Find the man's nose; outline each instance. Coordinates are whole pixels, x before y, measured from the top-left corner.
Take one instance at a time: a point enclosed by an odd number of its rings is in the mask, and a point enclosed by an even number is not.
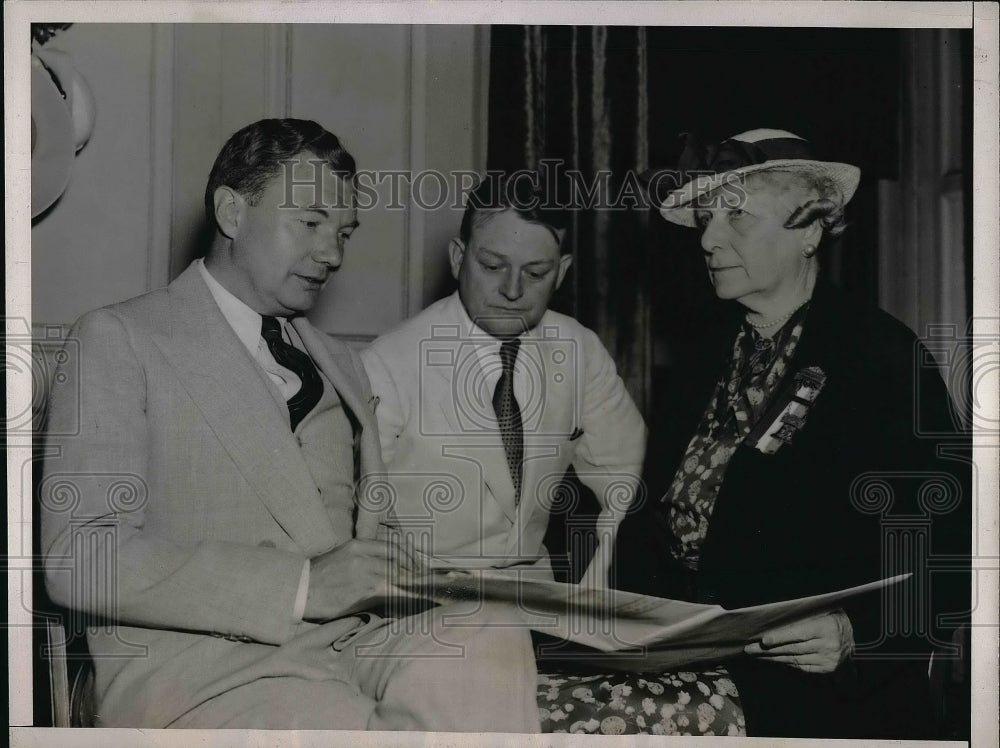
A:
[[[511,268],[505,275],[500,288],[501,294],[509,300],[515,300],[520,298],[523,293],[523,286],[520,272],[515,268]]]
[[[326,265],[332,269],[338,269],[343,262],[344,249],[342,240],[335,235],[334,237],[324,238],[320,240],[312,256],[315,261]]]

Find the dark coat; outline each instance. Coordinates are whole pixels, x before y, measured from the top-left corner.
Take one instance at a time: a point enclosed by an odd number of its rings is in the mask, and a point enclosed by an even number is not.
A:
[[[943,554],[969,555],[969,452],[954,420],[949,397],[936,366],[910,330],[884,312],[855,304],[822,280],[816,287],[801,338],[781,391],[803,367],[819,366],[827,380],[801,431],[774,455],[765,455],[744,443],[732,457],[711,518],[696,575],[674,567],[667,551],[669,534],[662,498],[701,418],[729,352],[743,311],[738,305],[706,355],[685,368],[686,384],[670,394],[652,425],[647,460],[648,500],[627,517],[619,532],[611,580],[615,586],[654,595],[718,604],[730,609],[839,589],[911,570],[915,578],[901,586],[897,614],[910,610],[907,620],[885,617],[880,593],[870,593],[845,608],[853,624],[857,653],[831,675],[807,674],[790,667],[742,657],[727,663],[740,689],[751,736],[916,737],[932,735],[926,656],[952,632],[932,630],[928,598],[935,612],[968,610],[968,579],[956,574],[928,574]],[[956,447],[962,459],[944,459],[935,452],[942,443]],[[899,553],[894,538],[916,538],[917,542]],[[947,509],[928,500],[939,486]]]

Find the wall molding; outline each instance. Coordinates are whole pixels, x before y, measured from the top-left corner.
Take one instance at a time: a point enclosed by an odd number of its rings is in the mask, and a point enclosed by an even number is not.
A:
[[[426,169],[427,145],[427,77],[428,53],[427,27],[421,25],[412,25],[409,34],[409,92],[407,108],[410,134],[408,161],[411,175]],[[402,309],[408,318],[423,309],[423,289],[426,219],[426,212],[415,205],[411,187],[408,203],[406,235],[406,250],[404,254],[402,280]]]
[[[175,112],[175,43],[174,26],[169,24],[153,24],[150,109],[150,182],[146,288],[150,290],[164,286],[170,281],[172,258],[173,185],[174,169],[173,137]]]
[[[288,83],[288,73],[290,69],[290,58],[291,48],[290,39],[291,31],[288,24],[274,24],[267,27],[265,34],[264,78],[264,105],[266,117],[283,118],[289,116],[291,92]]]
[[[475,55],[473,59],[474,79],[474,92],[473,99],[475,123],[474,141],[474,169],[481,173],[485,173],[487,166],[489,127],[490,36],[491,30],[489,25],[480,25],[475,27],[474,34]]]

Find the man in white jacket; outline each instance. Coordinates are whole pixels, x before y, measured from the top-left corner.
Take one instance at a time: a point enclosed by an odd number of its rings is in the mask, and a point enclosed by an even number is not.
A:
[[[573,258],[563,251],[568,212],[540,200],[547,191],[523,179],[484,181],[470,196],[459,235],[450,242],[450,263],[459,290],[377,339],[361,356],[378,402],[375,412],[392,491],[389,525],[424,551],[464,566],[503,567],[535,563],[551,574],[542,542],[556,491],[570,465],[600,501],[599,548],[583,580],[605,585],[608,553],[618,524],[634,497],[644,454],[647,429],[598,336],[572,318],[548,310],[549,301],[566,276]]]

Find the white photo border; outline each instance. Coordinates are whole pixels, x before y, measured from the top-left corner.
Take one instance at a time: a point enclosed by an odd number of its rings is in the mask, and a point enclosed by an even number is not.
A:
[[[1000,7],[992,3],[948,2],[616,2],[529,2],[525,0],[482,2],[325,2],[64,2],[9,0],[4,5],[5,258],[7,319],[31,317],[30,143],[28,121],[30,113],[29,26],[31,22],[179,22],[248,23],[561,24],[925,28],[973,28],[974,134],[973,185],[974,333],[1000,341],[998,279],[1000,179],[997,69]],[[281,733],[245,731],[87,730],[60,731],[31,727],[32,703],[32,658],[30,610],[20,603],[31,598],[30,568],[23,570],[25,540],[30,544],[30,501],[20,501],[24,445],[8,441],[8,656],[10,740],[11,746],[92,745],[332,745],[376,746],[386,743],[386,734],[330,732]],[[980,511],[976,538],[979,605],[973,616],[973,741],[997,745],[997,641],[998,579],[997,466],[995,445],[976,440],[980,486],[992,486],[990,494],[975,497]],[[587,741],[584,736],[544,735],[533,736],[393,733],[393,745],[569,745]],[[31,375],[7,377],[7,414],[31,409]],[[998,420],[997,386],[977,389],[983,417]],[[796,740],[794,745],[826,745],[824,740]],[[767,739],[747,739],[747,743],[772,745]]]

